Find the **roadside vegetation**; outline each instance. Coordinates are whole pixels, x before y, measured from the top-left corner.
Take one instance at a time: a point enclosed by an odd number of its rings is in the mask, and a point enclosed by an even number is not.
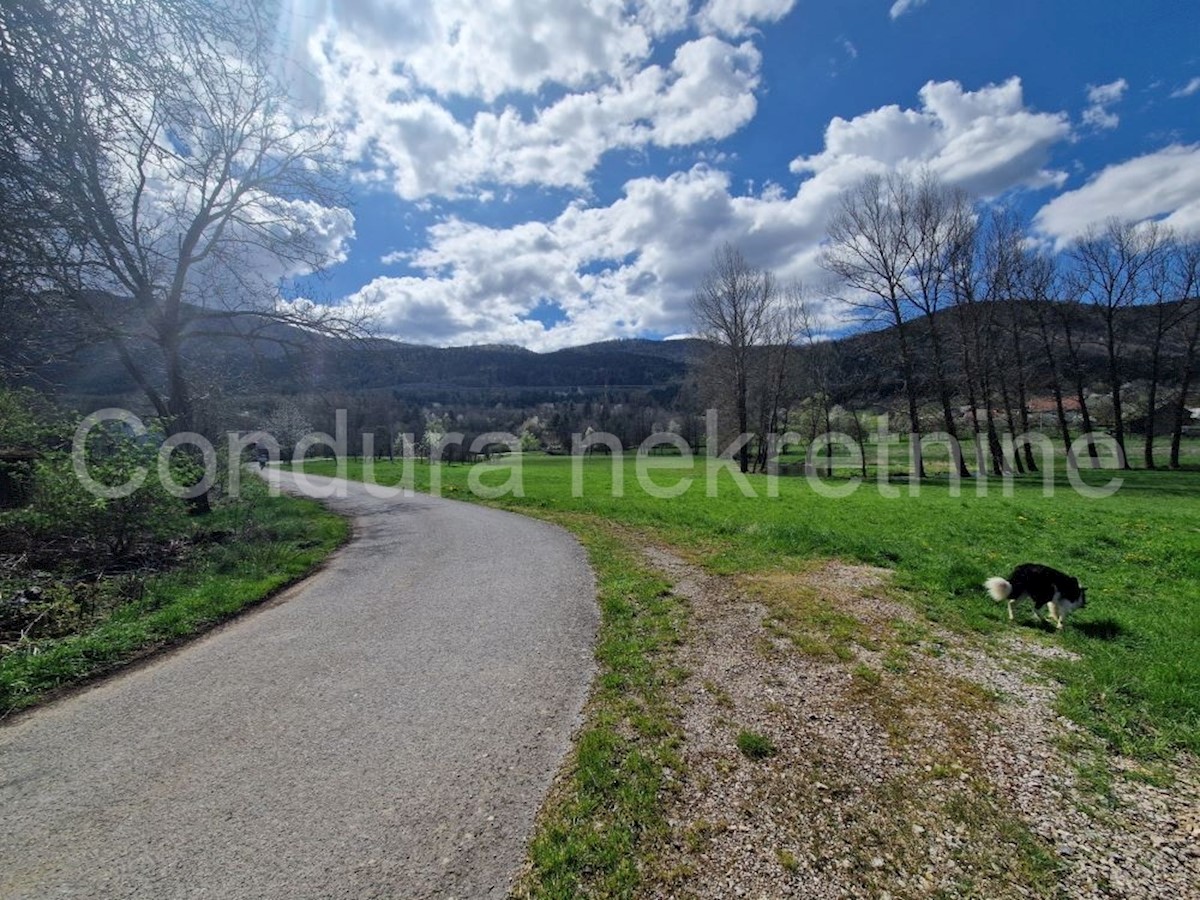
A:
[[[346,522],[312,501],[269,496],[265,485],[253,477],[243,479],[239,499],[218,499],[208,515],[189,515],[185,502],[168,494],[153,475],[127,497],[107,499],[93,495],[77,479],[66,448],[70,441],[69,418],[31,393],[0,392],[0,446],[11,461],[4,465],[7,509],[0,509],[0,717],[208,629],[311,571],[348,533]],[[112,428],[94,431],[87,448],[88,470],[100,484],[124,484],[140,466],[153,471],[161,433],[150,432],[143,441]],[[178,452],[172,465],[184,469],[192,464]],[[195,473],[178,472],[183,484]]]
[[[544,806],[529,853],[530,866],[515,891],[521,897],[629,896],[640,881],[646,849],[664,840],[667,828],[660,797],[670,786],[671,773],[681,769],[679,715],[670,687],[685,675],[673,664],[673,652],[681,640],[686,611],[683,603],[637,553],[630,535],[617,526],[590,517],[539,512],[539,516],[571,529],[587,549],[596,575],[602,624],[596,654],[600,669],[571,760]]]

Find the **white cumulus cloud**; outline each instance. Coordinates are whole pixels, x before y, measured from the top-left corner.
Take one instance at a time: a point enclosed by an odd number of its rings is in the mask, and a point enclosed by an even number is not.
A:
[[[586,91],[569,92],[526,116],[513,105],[457,115],[439,99],[417,91],[411,78],[379,59],[367,46],[344,35],[328,35],[322,43],[322,76],[330,109],[345,123],[345,146],[350,158],[364,164],[367,179],[390,184],[400,197],[411,200],[433,195],[457,197],[491,184],[585,187],[589,175],[606,151],[648,146],[674,147],[727,137],[747,123],[756,113],[761,55],[751,42],[733,45],[711,35],[680,44],[668,65],[649,64],[629,75]]]
[[[1118,126],[1120,117],[1109,108],[1121,101],[1128,87],[1128,83],[1123,77],[1110,83],[1099,85],[1089,85],[1087,89],[1088,106],[1082,114],[1082,121],[1086,124],[1098,129],[1112,129]]]
[[[1020,79],[1013,78],[999,85],[988,85],[976,91],[966,91],[958,82],[929,82],[920,90],[920,108],[903,109],[896,105],[883,107],[848,120],[837,117],[826,128],[824,151],[792,161],[792,172],[825,175],[838,182],[853,181],[866,171],[926,167],[949,182],[983,196],[993,196],[1015,186],[1040,187],[1062,183],[1066,174],[1046,168],[1051,148],[1071,134],[1066,116],[1060,113],[1041,113],[1026,108]]]
[[[1184,233],[1200,234],[1200,144],[1172,146],[1107,167],[1080,188],[1059,195],[1042,207],[1035,217],[1035,227],[1061,247],[1091,226],[1112,217],[1133,222],[1156,218]]]
[[[795,5],[795,0],[708,0],[698,12],[696,18],[701,30],[707,32],[714,32],[736,37],[744,34],[752,28],[755,23],[765,23],[778,21],[788,14]]]
[[[632,71],[650,54],[655,37],[682,28],[687,22],[686,0],[533,0],[361,0],[333,5],[332,19],[339,30],[366,44],[419,85],[441,96],[455,95],[491,100],[508,92],[535,92],[547,85],[584,86],[596,79]]]
[[[759,193],[736,193],[729,173],[704,164],[663,177],[640,177],[625,183],[621,197],[606,206],[571,202],[554,218],[497,229],[455,218],[430,227],[425,248],[407,256],[409,274],[375,279],[350,300],[377,308],[387,331],[403,339],[441,344],[515,342],[543,350],[619,336],[686,333],[690,327],[688,303],[697,281],[708,266],[714,249],[726,240],[737,244],[753,263],[774,269],[780,276],[818,283],[825,277],[815,263],[822,238],[841,191],[869,172],[895,168],[931,166],[955,182],[994,195],[1010,189],[1059,183],[1060,174],[1045,170],[1050,146],[1071,134],[1065,116],[1027,110],[1016,81],[971,92],[952,82],[926,85],[916,111],[889,107],[829,124],[823,152],[796,159],[792,167],[799,179],[790,186],[768,181]],[[557,324],[546,326],[531,315],[549,304],[559,312]]]

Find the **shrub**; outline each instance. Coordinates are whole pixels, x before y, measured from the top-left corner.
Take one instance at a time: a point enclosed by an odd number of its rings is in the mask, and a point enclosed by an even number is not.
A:
[[[30,503],[19,509],[0,513],[0,541],[13,552],[27,554],[42,565],[57,569],[70,562],[86,564],[124,559],[145,543],[179,530],[185,506],[162,487],[156,473],[156,456],[165,431],[153,424],[145,435],[138,438],[117,423],[104,423],[92,430],[83,451],[89,474],[97,482],[110,488],[124,484],[141,468],[148,472],[142,484],[126,496],[107,498],[91,493],[77,477],[69,450],[73,429],[65,414],[37,407],[26,393],[0,391],[0,408],[7,416],[0,432],[11,440],[21,437],[27,445],[37,440],[40,453],[27,469],[24,486]],[[170,464],[179,484],[196,480],[195,464],[182,454],[175,454]]]

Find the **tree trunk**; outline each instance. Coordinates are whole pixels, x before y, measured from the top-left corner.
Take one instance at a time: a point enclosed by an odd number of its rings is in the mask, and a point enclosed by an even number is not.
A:
[[[1155,427],[1160,361],[1160,349],[1162,337],[1161,329],[1152,348],[1151,369],[1148,392],[1146,416],[1146,431],[1144,445],[1144,461],[1147,469],[1152,470],[1156,468],[1154,457]]]
[[[973,428],[972,438],[976,453],[976,464],[980,475],[984,475],[985,458],[982,445],[984,434],[979,419],[978,408],[977,375],[976,367],[972,362],[972,357],[963,307],[958,307],[958,327],[961,346],[962,365]]]
[[[852,410],[851,413],[855,427],[855,431],[854,438],[858,446],[860,453],[860,467],[861,475],[864,481],[868,478],[868,473],[865,449],[866,449],[866,434],[860,417],[860,413],[856,410]]]
[[[830,436],[832,432],[831,419],[831,406],[827,392],[823,393],[824,422],[826,438],[826,477],[832,477],[833,473],[832,451],[833,447],[832,440]]]
[[[170,419],[167,425],[168,433],[172,436],[196,430],[195,410],[185,373],[178,342],[169,338],[162,341],[163,352],[165,357],[168,391],[168,407]],[[189,515],[204,515],[211,512],[211,488],[186,500]],[[186,444],[182,451],[203,468],[203,461],[200,449]],[[178,334],[178,327],[171,334]]]
[[[985,418],[989,451],[992,461],[993,474],[1000,477],[1009,471],[1009,466],[1001,445],[996,427],[993,409],[992,396],[989,380],[985,377],[983,384],[983,401],[985,405]]]
[[[1121,453],[1123,469],[1131,468],[1126,451],[1119,365],[1116,349],[1115,326],[1115,317],[1112,313],[1106,316],[1106,346],[1108,357],[1108,375],[1112,396],[1115,431],[1115,438]]]
[[[1004,454],[995,424],[993,378],[993,343],[991,335],[991,321],[982,323],[982,329],[976,333],[976,353],[981,361],[980,383],[981,391],[981,400],[984,405],[989,451],[992,461],[993,474],[1001,476],[1011,470]]]
[[[1024,474],[1025,470],[1015,440],[1017,434],[1016,423],[1007,378],[1004,374],[1003,367],[999,368],[998,378],[1000,386],[1001,398],[1005,415],[1005,420],[1009,430],[1010,436],[1014,441],[1012,451],[1012,465],[1019,474]]]
[[[1019,419],[1022,435],[1029,432],[1029,422],[1026,374],[1026,364],[1022,340],[1023,322],[1020,315],[1021,308],[1018,301],[1012,300],[1011,305],[1013,351],[1016,373],[1016,386]],[[1038,469],[1030,443],[1026,440],[1022,440],[1021,447],[1024,452],[1024,459],[1026,470],[1037,473]]]
[[[1072,450],[1069,425],[1066,416],[1061,375],[1053,350],[1053,345],[1049,335],[1048,328],[1044,322],[1040,322],[1047,361],[1051,374],[1051,387],[1055,403],[1057,417],[1068,465],[1072,466],[1076,465]]]
[[[935,374],[938,383],[939,397],[946,431],[952,439],[951,450],[954,463],[961,477],[970,477],[971,473],[962,454],[956,425],[953,416],[950,391],[943,358],[941,335],[931,314],[928,321],[935,366]]]
[[[739,429],[739,439],[748,433],[748,413],[747,380],[744,360],[737,371],[737,396],[736,401]],[[742,444],[738,452],[739,460],[739,468],[742,473],[747,473],[749,469],[749,451],[748,442]]]
[[[1089,436],[1087,447],[1090,468],[1099,468],[1098,452],[1094,442],[1090,437],[1093,427],[1090,412],[1087,405],[1082,369],[1079,362],[1077,348],[1074,343],[1069,321],[1064,313],[1063,319],[1064,335],[1072,372],[1072,381],[1080,407],[1080,413],[1082,418],[1084,434]]]
[[[1185,350],[1181,375],[1179,393],[1175,409],[1175,419],[1173,424],[1169,465],[1173,469],[1180,469],[1180,459],[1182,432],[1188,414],[1187,399],[1195,373],[1196,352],[1200,344],[1200,307],[1191,313],[1196,316]]]
[[[900,347],[910,421],[910,448],[911,452],[910,469],[912,476],[922,480],[926,477],[920,443],[921,431],[919,416],[919,404],[911,355],[903,320],[897,315],[897,336]]]
[[[1171,438],[1169,467],[1174,470],[1181,468],[1181,443],[1184,424],[1189,415],[1186,403],[1186,397],[1193,377],[1192,366],[1188,365],[1185,369],[1185,375],[1180,387],[1180,391],[1175,408],[1175,412]]]

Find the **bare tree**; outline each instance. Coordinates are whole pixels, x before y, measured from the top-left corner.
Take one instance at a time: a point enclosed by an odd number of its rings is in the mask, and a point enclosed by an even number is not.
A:
[[[805,352],[805,368],[814,403],[814,418],[818,420],[825,436],[826,476],[833,476],[832,414],[833,404],[834,352],[832,345],[821,332],[815,310],[805,297],[801,289],[796,285],[791,295],[789,304],[792,327],[802,341]]]
[[[952,438],[953,461],[961,476],[968,477],[970,473],[962,454],[952,406],[952,388],[948,371],[942,323],[939,313],[951,304],[953,293],[953,265],[956,251],[962,238],[962,229],[972,216],[971,203],[964,191],[947,187],[926,171],[910,188],[896,195],[911,200],[910,228],[901,230],[901,238],[905,243],[910,262],[909,277],[901,280],[901,287],[909,304],[923,314],[930,341],[935,382],[945,430]]]
[[[1164,359],[1169,338],[1186,322],[1191,310],[1186,300],[1194,294],[1200,272],[1196,264],[1188,258],[1188,247],[1179,243],[1171,233],[1164,236],[1164,251],[1147,266],[1146,286],[1153,309],[1150,342],[1150,367],[1146,411],[1146,427],[1143,450],[1146,469],[1156,469],[1154,450],[1159,403],[1158,398]]]
[[[1002,339],[995,342],[993,353],[1001,362],[996,368],[996,378],[1009,432],[1014,437],[1029,431],[1025,349],[1024,296],[1034,287],[1027,282],[1035,265],[1032,252],[1026,246],[1024,230],[1020,221],[1011,211],[996,208],[989,216],[984,258],[988,297],[997,308],[993,319],[994,329],[1002,332]],[[1038,470],[1029,441],[1024,441],[1020,447],[1014,443],[1012,463],[1018,472]]]
[[[766,471],[771,448],[766,436],[782,434],[786,431],[791,410],[799,394],[799,358],[797,340],[802,336],[804,322],[811,319],[802,285],[794,282],[786,288],[768,313],[764,332],[763,347],[756,353],[760,373],[751,391],[759,396],[759,440],[754,465],[760,471]]]
[[[1154,221],[1138,224],[1111,219],[1101,228],[1091,228],[1072,246],[1071,255],[1077,268],[1077,284],[1080,297],[1099,311],[1104,325],[1104,340],[1109,387],[1112,393],[1115,438],[1123,456],[1125,467],[1129,466],[1126,450],[1122,387],[1123,374],[1122,357],[1124,313],[1146,293],[1146,280],[1167,245],[1168,232]]]
[[[882,321],[893,327],[904,378],[911,432],[910,445],[912,474],[920,479],[925,474],[920,448],[919,394],[916,379],[914,351],[909,331],[910,307],[906,286],[913,260],[913,242],[911,238],[913,200],[911,181],[898,173],[887,176],[871,175],[843,193],[827,232],[828,241],[820,257],[821,266],[835,276],[846,289],[841,299],[860,312],[867,321]]]
[[[1079,335],[1084,326],[1084,315],[1074,274],[1066,273],[1060,279],[1062,294],[1051,307],[1056,321],[1058,334],[1061,338],[1066,360],[1063,373],[1069,378],[1079,408],[1083,433],[1089,436],[1094,430],[1085,381],[1086,372],[1082,355],[1082,340]],[[1090,467],[1095,468],[1099,466],[1098,450],[1094,441],[1088,439],[1087,446]]]
[[[297,443],[315,431],[312,422],[295,398],[281,398],[276,402],[273,410],[262,422],[261,429],[276,440],[279,444],[281,455],[284,459],[290,458]]]
[[[749,388],[753,351],[770,335],[771,317],[777,297],[775,278],[770,272],[752,267],[735,247],[726,243],[715,251],[712,265],[692,297],[692,311],[697,333],[712,345],[714,354],[713,362],[732,400],[740,435],[749,434]],[[743,443],[738,454],[740,471],[748,472],[750,459],[748,444]]]
[[[1050,379],[1050,385],[1055,405],[1056,417],[1068,465],[1074,465],[1071,436],[1065,406],[1062,369],[1058,358],[1055,322],[1052,307],[1057,294],[1058,272],[1055,258],[1045,254],[1033,254],[1025,270],[1022,296],[1036,326]]]
[[[107,0],[82,5],[16,0],[0,14],[0,53],[5,77],[0,120],[7,136],[0,160],[6,208],[14,210],[0,233],[0,243],[27,296],[54,297],[95,339],[110,342],[126,371],[173,432],[194,429],[196,408],[188,376],[189,343],[206,336],[265,332],[282,323],[334,331],[355,329],[359,321],[311,303],[285,301],[279,285],[294,277],[318,272],[342,251],[336,235],[349,235],[351,218],[333,173],[334,134],[318,122],[301,117],[271,73],[271,61],[263,51],[269,37],[255,3],[154,0],[136,4]]]
[[[1030,430],[1029,368],[1027,363],[1026,342],[1031,326],[1027,317],[1028,305],[1024,300],[1040,277],[1038,272],[1039,258],[1022,245],[1018,258],[1018,267],[1015,277],[1014,294],[1009,303],[1009,316],[1015,377],[1016,401],[1021,434],[1028,434]],[[1031,443],[1024,439],[1020,448],[1024,455],[1024,464],[1027,471],[1037,472],[1038,468]]]
[[[984,463],[982,442],[985,432],[994,474],[1000,475],[1003,470],[1003,459],[999,452],[999,443],[991,416],[990,391],[985,363],[989,362],[984,338],[989,324],[979,297],[982,292],[979,257],[979,225],[974,215],[962,217],[956,229],[957,240],[953,249],[950,268],[951,276],[954,328],[976,445],[977,467],[982,471]],[[980,422],[980,403],[985,405],[986,426]]]
[[[834,421],[835,410],[839,405],[843,411],[837,427],[848,431],[858,448],[860,459],[860,475],[867,479],[867,444],[869,437],[868,419],[869,413],[865,408],[878,399],[882,392],[883,373],[871,360],[862,355],[849,352],[847,342],[827,340],[820,343],[817,348],[823,356],[813,363],[821,366],[825,374],[831,401],[836,407],[830,410],[830,420]],[[816,373],[816,380],[822,380],[821,373]]]
[[[996,344],[996,303],[990,302],[995,275],[989,258],[988,245],[976,216],[963,217],[958,228],[959,239],[955,247],[952,266],[953,278],[954,320],[958,333],[960,354],[976,441],[977,463],[981,470],[984,465],[983,449],[978,442],[985,440],[991,462],[991,474],[1001,475],[1010,469],[1000,441],[1000,432],[996,425],[996,405],[995,386],[1003,354]],[[979,421],[979,406],[983,407],[983,422]]]
[[[1185,328],[1179,352],[1179,389],[1174,405],[1169,464],[1172,469],[1179,469],[1183,427],[1188,414],[1187,400],[1197,369],[1197,361],[1200,350],[1200,237],[1193,236],[1176,247],[1179,284],[1181,291],[1180,302],[1185,314]]]

